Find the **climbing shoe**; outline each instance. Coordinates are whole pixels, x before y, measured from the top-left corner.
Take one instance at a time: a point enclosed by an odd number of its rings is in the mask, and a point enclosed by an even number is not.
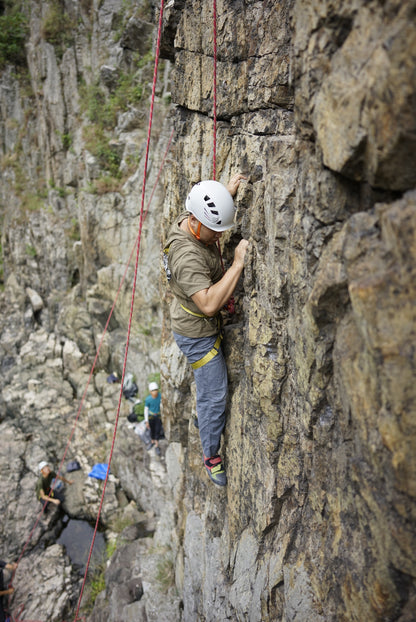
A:
[[[208,474],[210,478],[216,485],[223,486],[227,485],[227,479],[225,471],[222,463],[221,456],[217,455],[209,458],[204,458],[204,464]]]

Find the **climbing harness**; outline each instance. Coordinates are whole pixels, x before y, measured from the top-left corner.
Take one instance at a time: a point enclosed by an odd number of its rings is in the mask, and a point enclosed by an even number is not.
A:
[[[191,362],[191,367],[195,370],[200,368],[206,364],[214,358],[219,352],[219,348],[223,337],[220,328],[220,322],[219,315],[215,316],[215,317],[219,331],[217,338],[213,347],[209,352],[200,359],[192,363]],[[186,312],[193,316],[203,318],[209,320],[215,319],[206,315],[194,312],[186,307],[182,304],[180,304],[181,308]]]

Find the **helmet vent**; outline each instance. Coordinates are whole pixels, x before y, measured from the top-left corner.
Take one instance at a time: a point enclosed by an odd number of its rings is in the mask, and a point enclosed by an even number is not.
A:
[[[213,200],[207,195],[205,195],[204,200],[206,202],[207,206],[211,208],[215,208],[216,206]]]

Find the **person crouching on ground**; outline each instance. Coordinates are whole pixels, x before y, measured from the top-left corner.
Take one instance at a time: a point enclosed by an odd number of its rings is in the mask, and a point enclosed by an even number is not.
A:
[[[45,513],[47,510],[47,503],[49,502],[59,507],[64,502],[64,495],[63,490],[60,490],[59,482],[56,482],[56,486],[53,486],[54,480],[59,480],[67,484],[72,484],[73,482],[60,475],[57,476],[55,472],[51,470],[49,464],[45,461],[40,462],[38,467],[40,474],[37,484],[36,489],[37,496],[43,506],[45,506]]]
[[[220,486],[226,485],[227,479],[222,460],[218,454],[223,429],[225,425],[225,410],[228,388],[227,370],[221,347],[221,318],[220,311],[231,297],[243,270],[248,241],[242,239],[235,249],[233,263],[223,275],[221,259],[217,243],[223,232],[233,226],[235,211],[233,199],[244,176],[238,173],[231,178],[227,186],[212,180],[202,181],[193,186],[186,200],[186,210],[174,222],[169,231],[164,253],[164,264],[171,291],[174,296],[170,309],[173,334],[175,341],[192,366],[196,385],[196,403],[199,431],[204,457],[204,464],[211,481]]]
[[[148,387],[150,394],[146,397],[145,402],[144,415],[146,427],[150,429],[151,435],[151,444],[147,449],[151,449],[154,445],[156,454],[160,455],[159,439],[161,438],[162,426],[160,410],[161,400],[161,396],[157,382],[151,382]]]

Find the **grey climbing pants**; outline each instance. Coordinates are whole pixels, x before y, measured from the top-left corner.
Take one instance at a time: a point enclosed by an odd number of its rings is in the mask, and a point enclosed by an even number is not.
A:
[[[196,384],[196,405],[199,429],[202,447],[205,457],[211,457],[217,454],[220,446],[221,436],[225,423],[225,411],[228,387],[227,369],[224,357],[220,348],[217,355],[200,368],[193,370]],[[207,354],[214,346],[217,336],[198,338],[191,338],[173,333],[176,343],[191,364],[199,360]]]

